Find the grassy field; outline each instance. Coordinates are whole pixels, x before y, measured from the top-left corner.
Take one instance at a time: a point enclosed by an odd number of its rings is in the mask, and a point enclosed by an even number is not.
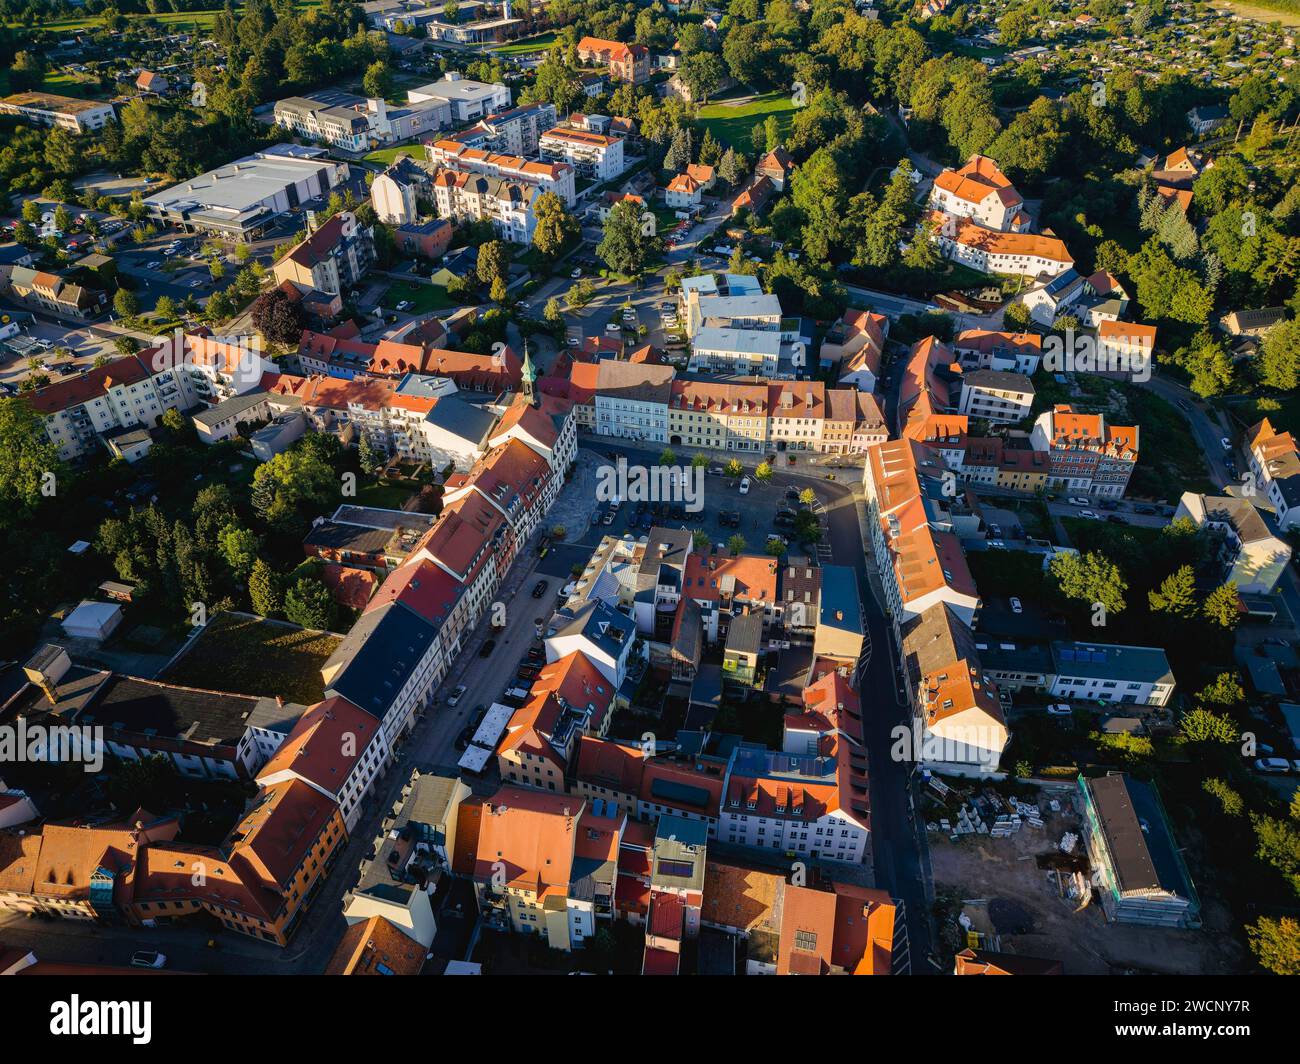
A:
[[[1294,0],[1278,0],[1274,3],[1269,0],[1258,0],[1254,3],[1241,3],[1234,0],[1213,0],[1210,6],[1265,23],[1276,22],[1286,26],[1300,26],[1300,9]]]
[[[159,13],[155,14],[141,13],[125,14],[126,19],[134,22],[150,20],[175,30],[191,28],[198,30],[210,30],[221,8],[216,7],[210,10]],[[103,15],[87,15],[42,22],[30,28],[55,33],[70,33],[104,28]],[[321,0],[299,0],[297,6],[302,9],[320,6]],[[5,25],[11,28],[21,28],[22,24],[17,21],[8,21]],[[236,10],[242,5],[236,4]]]
[[[753,146],[751,136],[754,126],[771,115],[776,115],[783,136],[789,131],[795,108],[789,93],[776,92],[757,96],[740,96],[731,101],[722,98],[700,108],[700,120],[720,142],[739,151],[753,153]]]
[[[446,291],[442,286],[434,284],[420,284],[403,282],[393,285],[383,293],[379,301],[381,306],[387,309],[395,310],[399,302],[406,301],[412,304],[404,311],[413,314],[420,314],[452,307],[458,305],[448,297]]]
[[[556,35],[553,31],[537,36],[512,42],[491,49],[492,52],[503,55],[522,55],[542,51],[549,48],[555,41]]]
[[[302,630],[293,625],[222,613],[212,620],[187,653],[160,677],[169,683],[197,688],[265,697],[283,696],[288,699],[308,706],[323,699],[323,684],[319,670],[342,641],[335,636]]]
[[[386,167],[392,164],[399,155],[404,154],[410,155],[414,158],[419,158],[421,154],[421,148],[419,144],[385,148],[374,151],[366,155],[363,161],[372,163]]]
[[[383,509],[400,509],[418,486],[410,482],[385,482],[374,481],[358,487],[355,501],[355,505]]]

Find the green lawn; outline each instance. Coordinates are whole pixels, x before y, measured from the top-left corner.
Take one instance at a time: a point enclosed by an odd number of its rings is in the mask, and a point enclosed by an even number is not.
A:
[[[43,78],[42,91],[56,95],[81,98],[102,94],[107,91],[100,88],[98,81],[88,81],[79,79],[73,74],[62,72],[47,72]]]
[[[387,167],[393,163],[399,155],[404,154],[410,155],[415,158],[419,158],[421,154],[421,148],[419,144],[385,148],[374,151],[364,157],[364,161]]]
[[[491,49],[492,52],[503,55],[523,55],[548,49],[556,39],[556,35],[553,31],[537,36],[517,41]]]
[[[795,108],[789,92],[774,92],[755,96],[737,104],[724,99],[717,100],[699,109],[700,120],[722,144],[747,153],[753,153],[752,130],[756,124],[765,120],[768,115],[776,115],[783,136],[789,131]]]
[[[412,304],[403,311],[412,314],[420,314],[453,307],[458,305],[449,298],[444,287],[434,284],[422,284],[403,282],[391,286],[380,298],[380,306],[390,310],[396,310],[399,302],[406,301]]]
[[[172,12],[165,12],[156,14],[142,13],[125,14],[126,18],[131,21],[151,20],[177,30],[183,30],[190,27],[202,30],[210,30],[221,7],[209,10]],[[30,28],[55,33],[66,33],[105,28],[102,15],[87,15],[46,21],[42,21]],[[297,6],[303,9],[320,6],[321,0],[299,0]],[[21,28],[22,23],[12,19],[4,24],[10,28]],[[235,4],[237,10],[243,5]]]
[[[359,506],[393,510],[400,509],[416,488],[409,483],[381,482],[376,481],[358,486],[355,504]]]

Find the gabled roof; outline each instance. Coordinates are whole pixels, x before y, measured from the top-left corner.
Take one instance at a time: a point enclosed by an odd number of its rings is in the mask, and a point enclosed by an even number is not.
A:
[[[374,915],[368,919],[351,924],[347,929],[326,966],[324,975],[372,976],[377,975],[417,975],[423,966],[425,955],[424,947],[382,916]]]
[[[257,775],[260,781],[288,772],[314,785],[321,791],[338,797],[358,763],[370,754],[370,747],[379,730],[379,721],[342,698],[333,697],[316,704],[305,712],[275,754]]]

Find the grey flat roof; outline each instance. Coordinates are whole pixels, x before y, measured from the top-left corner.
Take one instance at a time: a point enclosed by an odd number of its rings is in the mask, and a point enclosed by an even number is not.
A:
[[[186,180],[144,199],[145,205],[163,211],[201,211],[207,214],[241,214],[255,210],[266,200],[280,193],[293,184],[326,173],[337,165],[326,158],[316,158],[280,153],[258,153]]]
[[[1056,641],[1052,643],[1052,653],[1058,675],[1149,683],[1173,683],[1174,679],[1164,651],[1160,648],[1105,644]]]
[[[779,331],[767,331],[712,327],[704,327],[699,330],[691,343],[695,350],[732,352],[779,357],[781,342]]]

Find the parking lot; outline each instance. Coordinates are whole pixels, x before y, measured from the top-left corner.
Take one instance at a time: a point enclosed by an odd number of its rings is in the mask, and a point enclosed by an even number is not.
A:
[[[597,449],[582,448],[571,486],[574,499],[584,500],[585,506],[558,515],[555,522],[566,525],[566,541],[592,547],[605,535],[645,535],[654,524],[705,532],[714,545],[726,545],[733,535],[743,536],[746,551],[764,553],[769,536],[781,536],[789,541],[792,554],[813,554],[828,562],[829,550],[825,543],[825,520],[823,500],[812,485],[813,501],[806,504],[800,497],[804,489],[758,480],[751,471],[762,455],[743,456],[749,471],[742,478],[726,475],[727,455],[714,455],[700,477],[699,497],[689,502],[686,495],[695,496],[694,486],[679,491],[680,498],[670,501],[626,499],[617,506],[598,497],[600,470],[624,458],[630,470],[639,463],[647,466],[657,464],[660,453],[602,443]],[[804,548],[794,533],[793,524],[804,510],[816,514],[823,539]],[[686,476],[695,477],[689,454],[678,454],[676,463]],[[744,494],[741,489],[744,481],[749,483]]]

